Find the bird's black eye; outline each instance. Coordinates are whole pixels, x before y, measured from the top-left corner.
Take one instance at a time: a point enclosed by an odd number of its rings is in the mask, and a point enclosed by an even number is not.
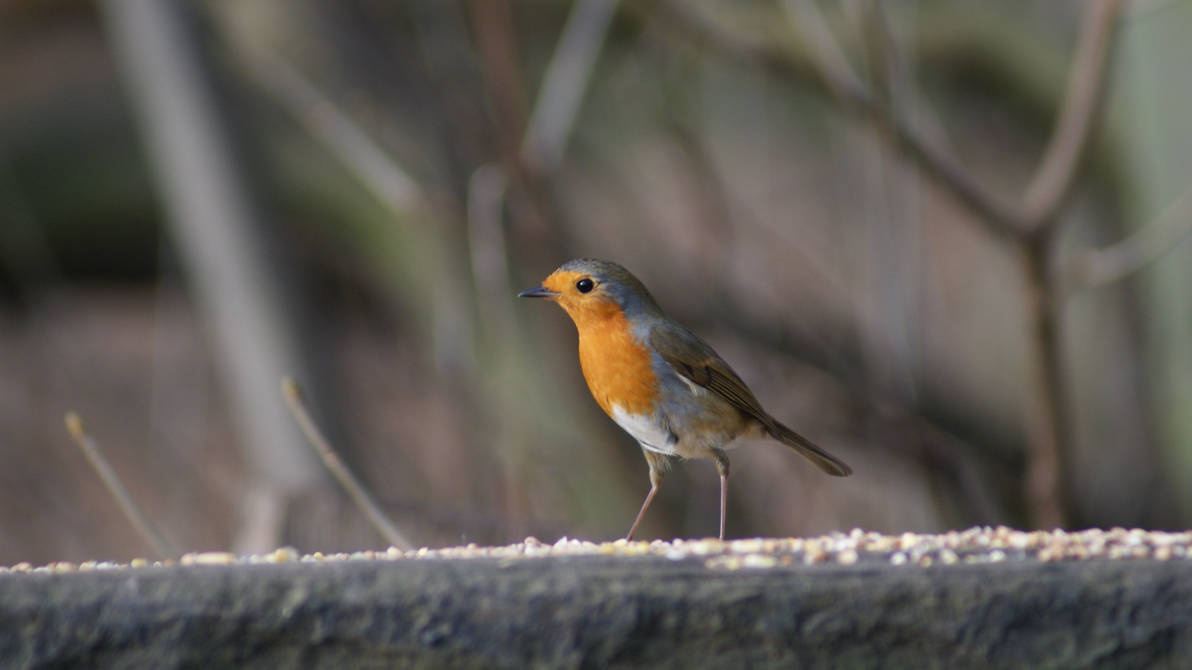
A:
[[[595,285],[593,281],[589,278],[584,278],[577,281],[576,285],[576,289],[581,293],[588,293],[593,289]]]

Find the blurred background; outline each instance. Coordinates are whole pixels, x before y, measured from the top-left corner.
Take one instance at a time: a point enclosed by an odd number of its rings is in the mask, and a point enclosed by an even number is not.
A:
[[[853,478],[829,479],[784,448],[748,443],[732,453],[729,536],[813,534],[858,527],[891,533],[983,525],[1188,527],[1192,514],[1192,247],[1181,243],[1192,224],[1192,2],[785,1],[311,0],[305,1],[5,0],[0,3],[0,563],[152,556],[63,428],[63,414],[76,410],[144,512],[178,550],[351,550],[386,546],[331,480],[285,410],[277,382],[290,373],[306,388],[320,424],[397,525],[418,545],[622,537],[650,484],[640,450],[591,401],[579,371],[574,328],[559,308],[513,297],[573,256],[613,258],[637,274],[669,313],[708,340],[744,378],[770,412],[854,466]],[[1068,77],[1101,13],[1108,12],[1104,82],[1092,99],[1089,132],[1049,210],[1031,219],[1036,169],[1063,141],[1052,134],[1074,96]],[[711,463],[695,460],[672,471],[639,532],[645,539],[715,535],[718,481]],[[909,131],[999,203],[1027,204],[1006,214],[979,208],[904,140]]]

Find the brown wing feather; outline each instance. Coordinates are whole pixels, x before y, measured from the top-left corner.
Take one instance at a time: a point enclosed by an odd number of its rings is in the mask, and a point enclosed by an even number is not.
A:
[[[762,408],[755,397],[743,381],[713,349],[689,331],[669,328],[656,327],[651,331],[650,344],[677,372],[694,383],[715,392],[741,411],[769,427],[774,421]]]
[[[760,422],[772,437],[797,451],[826,473],[836,476],[848,476],[852,471],[850,467],[807,439],[776,420],[766,412],[744,382],[712,348],[688,330],[674,327],[656,327],[651,331],[650,344],[675,371],[692,382],[716,393],[742,412]]]

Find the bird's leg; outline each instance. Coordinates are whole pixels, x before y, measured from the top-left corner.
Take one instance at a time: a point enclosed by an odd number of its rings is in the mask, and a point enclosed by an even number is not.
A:
[[[668,457],[642,448],[649,467],[649,475],[651,483],[651,487],[632,525],[625,538],[628,541],[632,539],[647,509],[650,505],[665,476],[669,461]]]
[[[659,487],[659,482],[652,482],[652,485],[634,521],[625,538],[628,541],[632,539],[644,515]]]
[[[719,539],[723,542],[725,535],[725,527],[727,500],[727,483],[729,471],[729,460],[726,454],[723,450],[713,450],[713,455],[720,478],[720,510]]]

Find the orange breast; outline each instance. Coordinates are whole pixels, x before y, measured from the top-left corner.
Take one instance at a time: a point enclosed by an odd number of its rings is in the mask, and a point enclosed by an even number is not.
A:
[[[586,318],[575,319],[579,333],[579,354],[582,370],[592,395],[604,411],[611,417],[613,405],[617,405],[630,414],[640,414],[654,410],[658,386],[648,350],[633,337],[628,321],[619,310],[599,315],[588,314]]]

